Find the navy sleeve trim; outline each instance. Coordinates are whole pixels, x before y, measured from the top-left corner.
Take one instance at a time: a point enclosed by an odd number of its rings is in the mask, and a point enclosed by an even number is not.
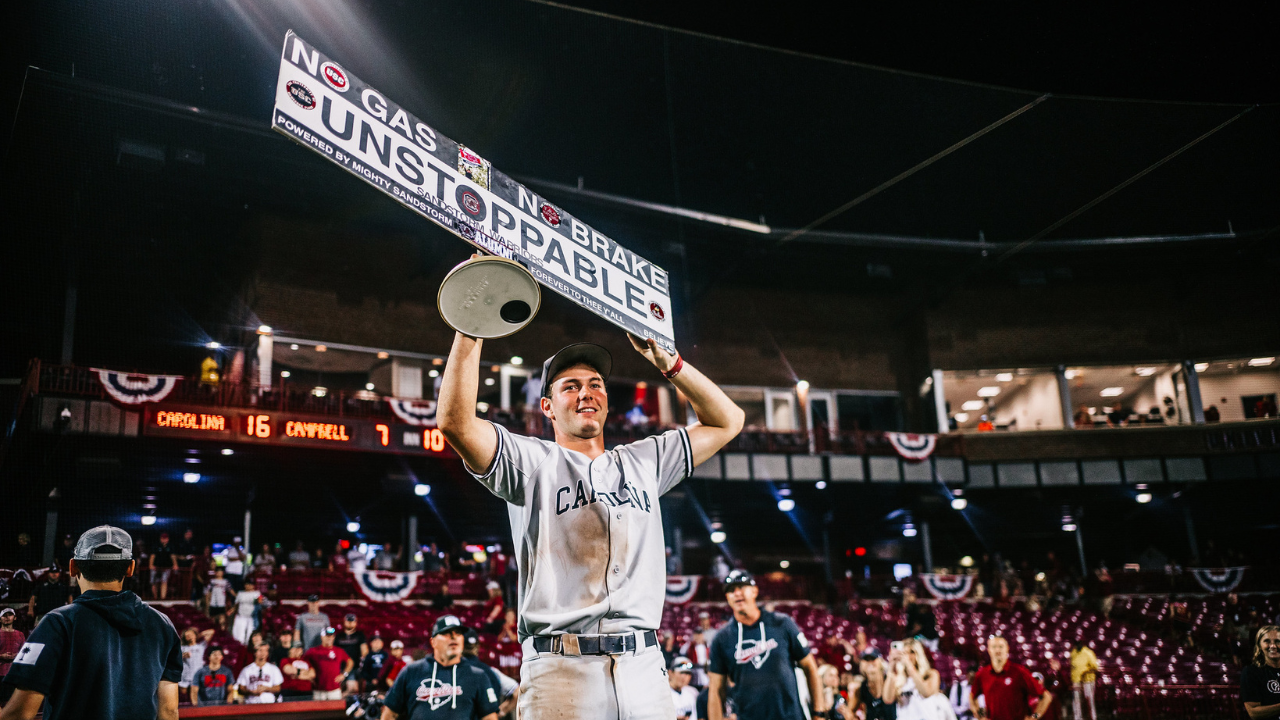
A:
[[[463,460],[464,469],[475,478],[478,480],[483,480],[492,476],[496,470],[505,449],[505,442],[503,434],[500,428],[490,421],[486,421],[491,425],[497,437],[497,448],[493,459],[488,468],[482,473],[477,473],[468,466],[465,460]]]
[[[694,471],[693,456],[687,428],[680,428],[678,432],[680,436],[685,453],[686,467],[686,477],[692,477]]]

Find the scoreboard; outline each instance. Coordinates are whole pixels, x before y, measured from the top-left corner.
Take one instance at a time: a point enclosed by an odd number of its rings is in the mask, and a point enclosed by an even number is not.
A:
[[[146,407],[142,434],[148,436],[299,447],[314,447],[436,456],[454,456],[439,428],[407,425],[384,419],[348,418],[328,416],[310,416],[296,413],[223,408],[175,407],[162,405]]]

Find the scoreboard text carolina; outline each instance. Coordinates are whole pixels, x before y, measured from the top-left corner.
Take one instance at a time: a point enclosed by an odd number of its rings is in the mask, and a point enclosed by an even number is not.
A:
[[[446,443],[439,429],[400,424],[389,420],[318,417],[285,412],[200,408],[149,407],[146,411],[144,435],[304,447],[314,447],[434,455],[446,454]]]

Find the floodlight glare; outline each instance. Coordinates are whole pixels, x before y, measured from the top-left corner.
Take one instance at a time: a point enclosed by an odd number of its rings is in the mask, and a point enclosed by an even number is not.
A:
[[[1209,363],[1204,362],[1194,364],[1194,369],[1198,372],[1202,372],[1206,371],[1209,367]]]
[[[1013,379],[1013,373],[1005,372],[1003,373],[999,373],[995,376],[998,382],[1011,382]]]
[[[215,350],[222,348],[221,344],[215,341],[211,341],[205,344],[206,348]]]
[[[1066,532],[1075,532],[1077,529],[1077,525],[1073,523],[1064,523],[1062,526],[1062,530]]]
[[[967,508],[967,499],[960,497],[956,497],[951,500],[951,505],[952,509],[959,511]]]
[[[959,562],[962,567],[968,568],[974,566],[974,559],[970,556],[966,555],[961,558]]]
[[[1151,502],[1153,497],[1151,493],[1144,492],[1136,494],[1136,502],[1141,504],[1145,504]]]
[[[722,531],[713,531],[710,535],[710,539],[712,543],[719,544],[723,544],[727,539],[727,534]]]
[[[145,526],[150,526],[155,524],[157,519],[154,515],[145,515],[141,517],[141,524]]]
[[[229,456],[234,454],[234,450],[230,448],[225,448],[221,450],[221,454],[225,456]]]
[[[971,411],[982,410],[986,405],[982,400],[971,400],[963,403],[961,407],[966,411]]]
[[[791,512],[795,506],[795,500],[788,498],[783,498],[778,501],[777,506],[780,511],[785,512]]]
[[[359,532],[361,525],[358,521],[351,521],[346,524],[346,529],[348,532],[355,533]]]
[[[907,526],[903,528],[902,533],[904,537],[915,537],[917,534],[917,530],[911,526]]]
[[[790,564],[789,560],[782,560],[779,564],[780,568],[785,569],[789,568]]]
[[[512,356],[510,359],[510,364],[514,366],[521,366],[523,363],[523,358],[520,356]]]
[[[1001,390],[998,386],[986,386],[978,389],[977,394],[980,397],[994,397],[1000,394]]]
[[[257,330],[258,334],[268,335],[272,333],[274,329],[270,326],[265,324],[261,324]]]
[[[815,487],[820,490],[825,489],[827,485],[826,481],[821,480],[816,482]]]
[[[1101,390],[1099,394],[1103,397],[1116,397],[1122,395],[1124,391],[1123,387],[1109,387]]]
[[[194,472],[188,472],[183,474],[183,479],[184,483],[192,484],[198,483],[201,479],[201,474]]]
[[[427,484],[415,484],[414,491],[415,495],[420,496],[426,496],[430,494],[431,490],[431,486]]]
[[[799,380],[796,384],[797,391],[802,392],[806,391],[810,388],[810,383],[806,380]]]

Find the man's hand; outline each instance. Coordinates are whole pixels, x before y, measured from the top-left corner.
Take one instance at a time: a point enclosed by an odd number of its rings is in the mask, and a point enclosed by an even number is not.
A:
[[[676,362],[676,357],[668,353],[657,344],[656,340],[652,338],[642,339],[628,332],[627,336],[635,350],[643,356],[657,368],[660,372],[667,373],[673,368]]]

